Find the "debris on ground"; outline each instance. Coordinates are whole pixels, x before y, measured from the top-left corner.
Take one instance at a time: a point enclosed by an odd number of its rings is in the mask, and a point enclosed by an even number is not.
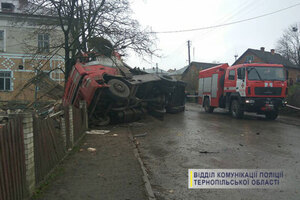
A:
[[[118,134],[114,134],[111,136],[116,137],[118,136]]]
[[[90,152],[96,152],[96,148],[89,147],[88,149],[87,147],[87,151]]]
[[[81,148],[79,151],[82,152],[85,150]]]
[[[145,137],[148,133],[146,131],[145,133],[139,134],[134,135],[133,137]]]
[[[206,151],[200,151],[199,153],[207,154],[210,153],[220,153],[216,151],[217,152],[210,151],[212,152]]]
[[[110,132],[109,130],[93,130],[91,131],[86,131],[86,134],[93,135],[104,135]]]

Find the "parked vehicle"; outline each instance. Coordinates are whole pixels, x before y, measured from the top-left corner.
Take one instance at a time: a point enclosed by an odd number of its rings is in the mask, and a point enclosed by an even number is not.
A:
[[[264,114],[267,119],[273,120],[277,118],[278,114],[279,108],[286,105],[285,99],[287,94],[287,75],[282,65],[274,64],[250,63],[248,64],[241,64],[233,66],[229,66],[228,64],[224,64],[207,69],[199,72],[199,102],[204,108],[206,112],[213,112],[214,108],[224,108],[229,110],[235,118],[242,118],[245,112],[254,112],[258,114]]]
[[[185,100],[185,82],[177,81],[166,75],[148,74],[138,69],[132,69],[122,62],[119,56],[108,57],[94,54],[86,55],[76,63],[71,72],[66,86],[63,101],[64,105],[71,105],[79,106],[79,101],[84,100],[87,104],[90,122],[100,125],[105,125],[111,122],[128,122],[138,120],[147,112],[159,118],[163,118],[164,112],[175,113],[180,112],[184,110]]]

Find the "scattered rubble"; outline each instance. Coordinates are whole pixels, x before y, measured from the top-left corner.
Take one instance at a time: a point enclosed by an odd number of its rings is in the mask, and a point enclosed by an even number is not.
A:
[[[91,131],[86,131],[86,134],[93,135],[104,135],[110,132],[109,130],[93,130]]]
[[[88,149],[87,147],[87,151],[90,152],[96,152],[96,148],[89,147]]]
[[[134,135],[133,137],[145,137],[148,133],[146,131],[145,133],[139,134]]]

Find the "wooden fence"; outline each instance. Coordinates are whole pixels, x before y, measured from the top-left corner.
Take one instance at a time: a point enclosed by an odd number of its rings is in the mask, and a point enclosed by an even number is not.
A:
[[[74,106],[73,110],[74,134],[74,140],[77,141],[82,136],[82,132],[85,132],[88,126],[86,123],[87,123],[87,117],[86,110],[83,108],[75,108]]]
[[[22,124],[22,117],[18,116],[15,116],[10,119],[8,123],[0,128],[0,199],[5,200],[16,199],[14,200],[23,199],[26,194],[26,189],[25,185],[26,181],[25,173],[26,169],[25,164],[24,141],[23,129]]]
[[[87,120],[86,107],[77,108],[71,107],[64,108],[64,112],[52,118],[43,118],[35,116],[31,114],[21,115],[13,115],[9,120],[7,124],[0,126],[0,200],[19,200],[30,197],[37,186],[41,184],[49,174],[66,155],[68,151],[76,142],[82,138],[87,128]]]
[[[34,145],[35,170],[35,178],[37,186],[44,178],[57,164],[65,155],[65,149],[63,137],[61,133],[61,127],[60,120],[58,121],[52,118],[42,119],[34,116],[33,121]]]

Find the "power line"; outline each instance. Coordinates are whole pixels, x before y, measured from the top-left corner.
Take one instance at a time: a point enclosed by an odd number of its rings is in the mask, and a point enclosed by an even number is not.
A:
[[[210,26],[198,28],[188,29],[179,30],[169,31],[152,32],[148,32],[151,33],[159,34],[170,33],[174,33],[189,32],[203,30],[215,28],[231,25],[248,21],[260,18],[271,15],[278,13],[300,5],[300,3],[298,3],[291,6],[281,9],[268,13],[261,15],[245,19],[232,22],[226,23]]]

